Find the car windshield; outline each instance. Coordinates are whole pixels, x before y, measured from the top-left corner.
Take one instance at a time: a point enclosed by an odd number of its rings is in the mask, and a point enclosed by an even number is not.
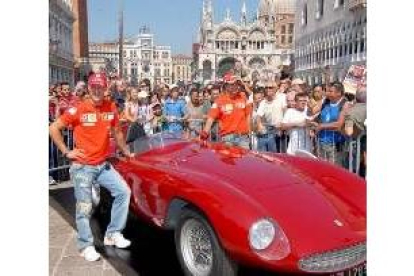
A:
[[[183,141],[182,134],[178,133],[163,132],[151,135],[138,138],[134,141],[128,144],[130,148],[131,152],[138,154],[145,152],[150,150],[163,148],[168,145],[179,143]]]

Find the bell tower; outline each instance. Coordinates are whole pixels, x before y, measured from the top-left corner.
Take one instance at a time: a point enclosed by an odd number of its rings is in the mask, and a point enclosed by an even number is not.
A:
[[[72,5],[74,19],[73,26],[73,51],[75,62],[75,81],[82,80],[87,76],[89,70],[88,65],[89,50],[88,49],[88,21],[87,0],[73,0]]]

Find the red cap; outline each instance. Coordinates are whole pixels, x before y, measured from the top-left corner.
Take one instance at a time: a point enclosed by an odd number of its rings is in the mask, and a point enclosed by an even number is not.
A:
[[[224,82],[227,83],[232,84],[236,81],[236,77],[231,73],[226,73],[223,77]]]
[[[88,80],[88,85],[91,86],[100,86],[106,88],[107,88],[107,78],[105,74],[103,73],[95,73],[91,75]]]

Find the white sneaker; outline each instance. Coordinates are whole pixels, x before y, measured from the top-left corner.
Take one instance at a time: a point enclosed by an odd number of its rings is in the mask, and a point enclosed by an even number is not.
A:
[[[81,252],[81,256],[85,258],[86,261],[93,262],[99,260],[99,259],[101,255],[97,252],[96,251],[94,246],[88,246]]]
[[[118,248],[125,248],[129,247],[131,243],[129,240],[125,239],[121,233],[117,232],[115,233],[114,233],[109,237],[105,236],[104,241],[104,245],[107,246],[115,246]]]
[[[49,176],[49,185],[55,185],[58,183],[52,178],[54,177]]]

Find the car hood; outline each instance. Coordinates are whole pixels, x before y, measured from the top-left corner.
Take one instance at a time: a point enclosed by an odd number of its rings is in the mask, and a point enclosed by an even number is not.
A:
[[[253,191],[265,191],[270,188],[279,188],[296,184],[302,181],[301,176],[292,172],[292,166],[277,158],[234,147],[226,147],[219,144],[211,148],[203,148],[196,145],[191,146],[174,160],[180,168],[190,171],[201,173],[207,173],[217,178],[230,183],[249,194]],[[276,176],[271,178],[268,176]]]
[[[199,175],[207,173],[217,179],[217,185],[232,185],[231,189],[237,189],[263,208],[263,215],[274,219],[284,230],[290,240],[293,251],[298,257],[334,249],[331,247],[340,245],[349,246],[366,240],[366,183],[360,178],[326,162],[303,158],[289,157],[285,155],[267,154],[262,154],[237,148],[228,148],[220,146],[206,149],[195,146],[191,146],[176,159],[177,164],[187,173],[195,172]]]

